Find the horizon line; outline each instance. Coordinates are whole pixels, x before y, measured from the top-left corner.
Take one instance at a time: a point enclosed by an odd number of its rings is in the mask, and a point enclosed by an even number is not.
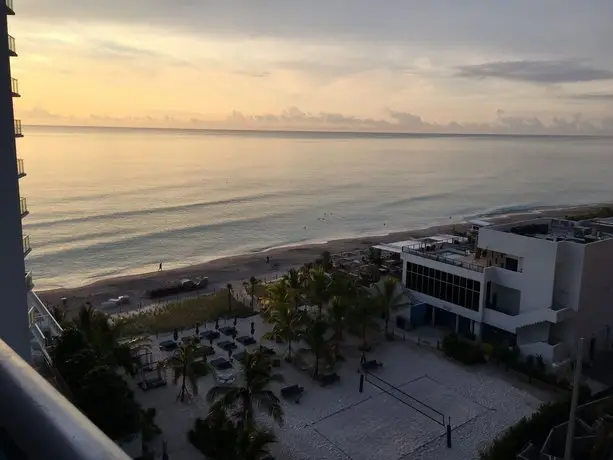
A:
[[[24,124],[23,127],[48,128],[106,129],[111,130],[158,130],[204,132],[243,133],[298,134],[348,135],[349,136],[418,136],[461,137],[553,137],[561,137],[612,138],[613,134],[588,134],[584,133],[568,134],[526,133],[484,133],[424,132],[382,131],[321,130],[321,129],[310,130],[298,129],[265,129],[243,128],[216,128],[170,127],[125,126],[97,125],[63,125],[41,124]]]

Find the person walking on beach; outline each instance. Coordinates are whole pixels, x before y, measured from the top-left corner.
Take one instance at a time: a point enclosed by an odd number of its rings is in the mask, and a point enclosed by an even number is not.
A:
[[[157,271],[162,271],[162,268],[163,264],[161,261],[159,264],[159,270]]]
[[[266,263],[268,264],[270,262],[270,258],[268,255],[266,258]]]

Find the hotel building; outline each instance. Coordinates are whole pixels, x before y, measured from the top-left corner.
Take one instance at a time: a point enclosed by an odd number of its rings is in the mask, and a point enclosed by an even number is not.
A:
[[[383,250],[399,253],[403,263],[403,284],[412,299],[412,308],[397,315],[397,324],[401,327],[429,324],[444,327],[462,333],[472,333],[486,341],[502,340],[519,347],[522,354],[540,356],[553,367],[560,366],[570,360],[577,338],[583,337],[586,341],[585,351],[587,359],[593,358],[595,351],[611,346],[613,321],[613,220],[606,219],[577,222],[558,219],[540,218],[522,222],[494,225],[481,221],[476,221],[470,238],[445,235],[379,246]]]

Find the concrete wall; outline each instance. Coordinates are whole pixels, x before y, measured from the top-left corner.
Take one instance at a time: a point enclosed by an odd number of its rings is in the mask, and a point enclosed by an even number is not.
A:
[[[486,270],[488,279],[513,288],[521,290],[521,312],[550,307],[552,303],[554,286],[557,250],[558,244],[555,242],[483,228],[479,233],[478,248],[500,252],[519,258],[522,273],[491,267]]]
[[[491,285],[490,297],[489,301],[492,302],[496,299],[496,305],[492,307],[497,310],[502,311],[510,315],[515,315],[519,314],[521,302],[521,290],[514,289],[492,282]]]
[[[585,249],[588,246],[571,242],[559,242],[556,262],[555,279],[553,295],[553,299],[555,303],[578,310],[583,271]]]
[[[30,361],[30,335],[27,308],[25,273],[19,200],[19,187],[17,173],[17,164],[13,117],[13,100],[11,92],[11,80],[10,59],[7,46],[7,15],[3,13],[0,18],[0,37],[4,37],[5,44],[0,55],[0,257],[0,291],[2,298],[0,305],[0,337],[26,361]]]
[[[584,349],[587,357],[590,349],[589,343],[592,337],[596,338],[596,349],[602,349],[610,344],[613,327],[613,240],[606,240],[585,245],[585,254],[583,264],[583,272],[579,300],[578,314],[572,323],[575,325],[577,337],[585,337]]]
[[[550,323],[538,323],[527,326],[521,327],[516,330],[517,344],[522,345],[530,344],[538,342],[548,342],[550,337]]]

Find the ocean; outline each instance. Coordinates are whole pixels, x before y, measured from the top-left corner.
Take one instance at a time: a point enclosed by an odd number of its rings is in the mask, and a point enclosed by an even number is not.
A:
[[[311,133],[280,133],[108,128],[25,127],[25,138],[18,140],[18,156],[24,159],[27,176],[20,180],[21,194],[27,198],[30,214],[24,221],[24,232],[30,235],[33,249],[26,262],[34,274],[37,289],[78,286],[104,278],[156,270],[160,260],[168,270],[221,257],[285,246],[408,230],[484,216],[515,213],[551,207],[613,201],[613,138],[490,136],[386,135]]]

